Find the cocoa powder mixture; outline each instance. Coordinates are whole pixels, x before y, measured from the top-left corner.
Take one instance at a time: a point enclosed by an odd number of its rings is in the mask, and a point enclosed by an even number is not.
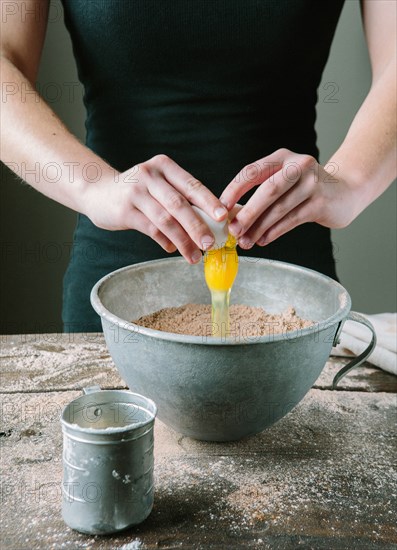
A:
[[[312,326],[315,322],[300,318],[293,307],[289,307],[283,314],[270,314],[260,307],[241,305],[230,305],[230,335],[242,335],[246,337],[256,337],[283,333]],[[145,327],[168,332],[187,335],[206,336],[211,335],[211,305],[189,303],[179,307],[164,308],[148,315],[143,316],[132,322]]]

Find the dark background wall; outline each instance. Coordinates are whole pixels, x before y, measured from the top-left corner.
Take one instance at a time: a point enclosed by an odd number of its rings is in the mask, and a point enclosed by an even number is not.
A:
[[[1,175],[1,252],[2,258],[1,281],[1,333],[38,332],[61,331],[61,318],[62,278],[67,264],[75,219],[74,213],[44,197],[16,179],[3,165]],[[362,214],[349,228],[332,232],[338,271],[341,280],[352,296],[354,309],[365,312],[396,311],[396,189],[395,184]],[[319,91],[317,128],[322,162],[326,161],[342,140],[353,117],[369,88],[370,70],[362,31],[358,0],[347,0]],[[69,37],[64,27],[61,5],[58,0],[51,3],[50,18],[38,81],[38,89],[75,135],[84,140],[84,110],[82,102],[82,91],[78,81]]]

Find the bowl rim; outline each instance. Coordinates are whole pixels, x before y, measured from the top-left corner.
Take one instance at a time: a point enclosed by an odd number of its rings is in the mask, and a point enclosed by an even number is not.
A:
[[[247,256],[240,256],[244,259],[295,271],[302,271],[312,276],[320,277],[336,288],[339,292],[340,307],[333,315],[306,328],[275,334],[260,336],[232,338],[186,335],[162,331],[141,326],[121,318],[111,312],[104,306],[99,297],[99,291],[108,281],[122,272],[134,269],[140,269],[145,266],[166,263],[182,263],[187,261],[181,257],[172,257],[146,261],[129,265],[110,272],[97,281],[93,287],[90,294],[91,305],[101,318],[129,332],[157,339],[187,344],[212,345],[218,346],[247,345],[266,343],[271,343],[279,341],[292,340],[309,335],[314,335],[346,319],[351,309],[351,298],[348,292],[341,284],[330,277],[312,269],[283,261]]]

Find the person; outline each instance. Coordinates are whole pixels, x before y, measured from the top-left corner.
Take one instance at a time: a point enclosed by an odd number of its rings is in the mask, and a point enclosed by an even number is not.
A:
[[[63,0],[65,22],[71,36],[80,79],[85,89],[87,144],[80,143],[33,90],[48,20],[49,0],[31,0],[6,9],[3,15],[1,75],[4,84],[11,83],[26,94],[7,94],[2,104],[2,160],[12,166],[39,164],[60,173],[57,179],[26,173],[26,181],[48,197],[78,212],[73,251],[64,280],[63,320],[66,331],[100,330],[100,322],[89,301],[90,289],[99,278],[120,266],[179,253],[190,263],[198,262],[213,236],[191,207],[193,203],[216,220],[224,221],[238,201],[245,203],[230,224],[230,232],[239,239],[240,253],[277,259],[309,267],[336,278],[329,228],[345,228],[389,186],[395,176],[395,113],[396,1],[362,0],[362,13],[372,68],[372,84],[341,145],[324,166],[319,165],[314,126],[317,91],[344,0],[316,2],[309,0],[105,0]],[[24,3],[25,17],[18,11]]]

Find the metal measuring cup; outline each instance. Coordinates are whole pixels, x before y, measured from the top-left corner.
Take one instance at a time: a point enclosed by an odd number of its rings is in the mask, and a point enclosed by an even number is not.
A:
[[[153,401],[141,395],[125,390],[101,390],[99,386],[84,389],[84,395],[74,400],[65,407],[61,416],[63,436],[63,455],[62,516],[67,525],[80,532],[91,534],[107,534],[116,532],[140,523],[147,518],[152,509],[154,496],[153,473],[154,460],[153,453],[154,440],[153,429],[157,408]]]

